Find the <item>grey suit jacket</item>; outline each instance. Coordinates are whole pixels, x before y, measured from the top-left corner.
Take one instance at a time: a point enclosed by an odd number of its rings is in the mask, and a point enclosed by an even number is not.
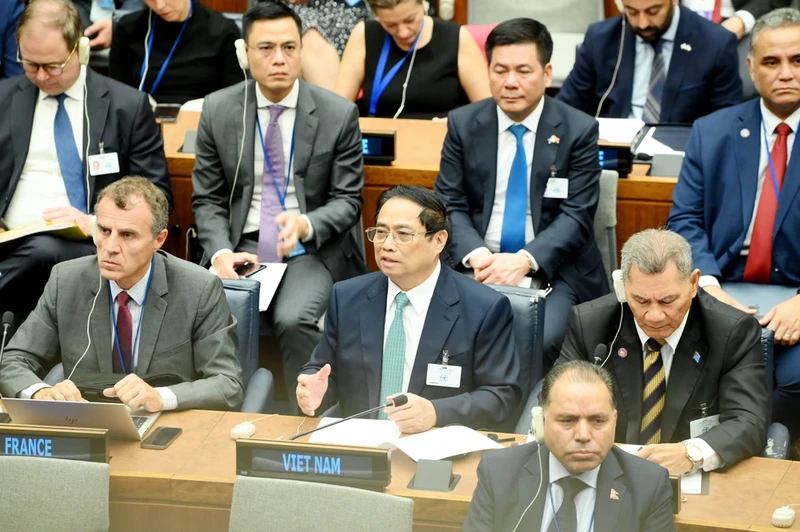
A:
[[[244,397],[241,368],[237,355],[237,324],[231,314],[219,279],[202,268],[159,251],[155,256],[153,276],[142,320],[135,374],[175,373],[186,381],[170,387],[177,397],[179,409],[238,409]],[[101,283],[96,256],[91,256],[56,264],[35,310],[18,330],[7,347],[0,371],[0,393],[12,397],[34,384],[41,382],[40,376],[60,358],[68,377],[87,347],[87,320],[96,295],[96,304],[89,323],[91,346],[75,372],[112,373],[112,328],[108,281]]]
[[[478,481],[464,526],[465,531],[484,531],[511,532],[536,494],[541,477],[542,489],[533,505],[528,509],[518,530],[536,532],[540,531],[549,482],[549,450],[543,445],[541,455],[542,471],[540,471],[536,443],[532,443],[484,453],[478,467]],[[598,474],[594,515],[594,532],[670,532],[675,530],[671,501],[672,493],[667,470],[657,465],[613,447],[604,460]],[[612,489],[616,492],[618,500],[611,499]]]
[[[314,229],[313,241],[304,244],[309,252],[318,254],[336,282],[365,272],[364,260],[351,231],[359,219],[362,207],[363,170],[362,143],[357,107],[339,96],[301,80],[296,117],[296,141],[293,175],[300,211],[308,216]],[[221,249],[237,250],[251,203],[255,179],[262,176],[254,176],[254,152],[256,129],[256,82],[249,80],[211,94],[205,99],[196,139],[196,159],[193,175],[193,211],[197,223],[199,240],[208,258]],[[243,139],[242,119],[245,84],[247,84],[247,109]],[[242,141],[244,145],[238,177],[234,183]]]

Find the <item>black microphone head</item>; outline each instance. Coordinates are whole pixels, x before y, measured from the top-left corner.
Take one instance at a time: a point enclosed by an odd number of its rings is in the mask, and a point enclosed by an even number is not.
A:
[[[5,326],[10,326],[13,324],[14,320],[14,315],[11,311],[7,311],[3,313],[2,318],[2,324],[5,328]]]
[[[594,351],[593,357],[595,365],[600,365],[604,361],[606,357],[608,352],[608,347],[604,344],[598,344]]]
[[[392,398],[392,403],[393,401],[395,407],[403,406],[403,405],[407,404],[408,400],[408,396],[404,394],[400,394]]]

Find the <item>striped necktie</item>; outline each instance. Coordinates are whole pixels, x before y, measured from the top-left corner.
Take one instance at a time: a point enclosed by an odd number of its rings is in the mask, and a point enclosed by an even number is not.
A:
[[[643,121],[646,123],[659,123],[662,110],[661,106],[666,74],[664,59],[662,52],[663,40],[659,39],[651,44],[655,53],[653,61],[648,92],[643,114]]]
[[[402,392],[404,372],[406,343],[403,319],[403,310],[409,302],[407,294],[399,291],[395,298],[396,307],[393,320],[388,333],[383,353],[380,395],[378,403],[383,403],[386,397]],[[383,410],[379,410],[378,419],[388,419]]]
[[[641,425],[641,432],[640,443],[645,445],[661,443],[661,431],[662,413],[664,408],[667,388],[666,386],[665,371],[660,351],[661,347],[665,344],[665,340],[649,338],[646,343],[646,355],[644,361],[643,415]]]

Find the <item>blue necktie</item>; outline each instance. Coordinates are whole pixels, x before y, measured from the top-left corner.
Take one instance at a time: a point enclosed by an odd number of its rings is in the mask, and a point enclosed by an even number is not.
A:
[[[395,298],[396,307],[394,317],[388,333],[383,353],[381,383],[379,403],[383,404],[386,397],[402,392],[404,373],[406,343],[403,319],[403,310],[409,302],[408,295],[400,291]],[[378,414],[378,419],[389,419],[381,409]]]
[[[512,165],[507,187],[505,205],[500,243],[500,251],[506,253],[516,253],[525,246],[526,221],[528,198],[528,174],[526,154],[523,142],[523,134],[529,130],[523,125],[516,124],[509,128],[516,138],[516,153]]]
[[[651,43],[655,53],[653,61],[648,92],[643,114],[643,121],[646,123],[658,123],[660,120],[662,99],[666,75],[665,66],[662,50],[663,40],[659,38],[656,42]]]
[[[54,137],[58,161],[69,200],[71,205],[84,213],[88,213],[86,194],[83,169],[70,120],[64,105],[65,93],[54,97],[58,100],[58,107],[54,122]]]

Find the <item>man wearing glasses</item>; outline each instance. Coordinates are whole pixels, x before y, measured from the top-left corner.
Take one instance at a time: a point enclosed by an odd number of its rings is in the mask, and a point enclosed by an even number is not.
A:
[[[163,191],[172,206],[172,196],[161,136],[145,95],[95,73],[81,64],[79,40],[83,31],[78,13],[70,0],[33,0],[23,13],[16,34],[19,49],[18,60],[26,75],[0,81],[0,185],[0,213],[3,230],[12,230],[43,222],[73,223],[88,237],[93,206],[100,190],[127,175],[140,175],[151,181]],[[20,320],[34,308],[55,263],[95,253],[95,247],[90,239],[69,240],[49,234],[36,234],[0,245],[0,311],[14,311]]]
[[[304,414],[317,415],[338,402],[341,418],[390,402],[393,396],[403,393],[409,398],[405,405],[385,408],[372,416],[394,421],[403,433],[415,433],[455,423],[478,428],[501,429],[520,405],[519,359],[515,344],[511,306],[505,295],[440,265],[440,256],[449,238],[450,224],[444,204],[431,192],[423,188],[398,186],[383,193],[377,203],[376,226],[366,230],[381,271],[334,284],[326,317],[324,334],[299,378],[295,395]]]

